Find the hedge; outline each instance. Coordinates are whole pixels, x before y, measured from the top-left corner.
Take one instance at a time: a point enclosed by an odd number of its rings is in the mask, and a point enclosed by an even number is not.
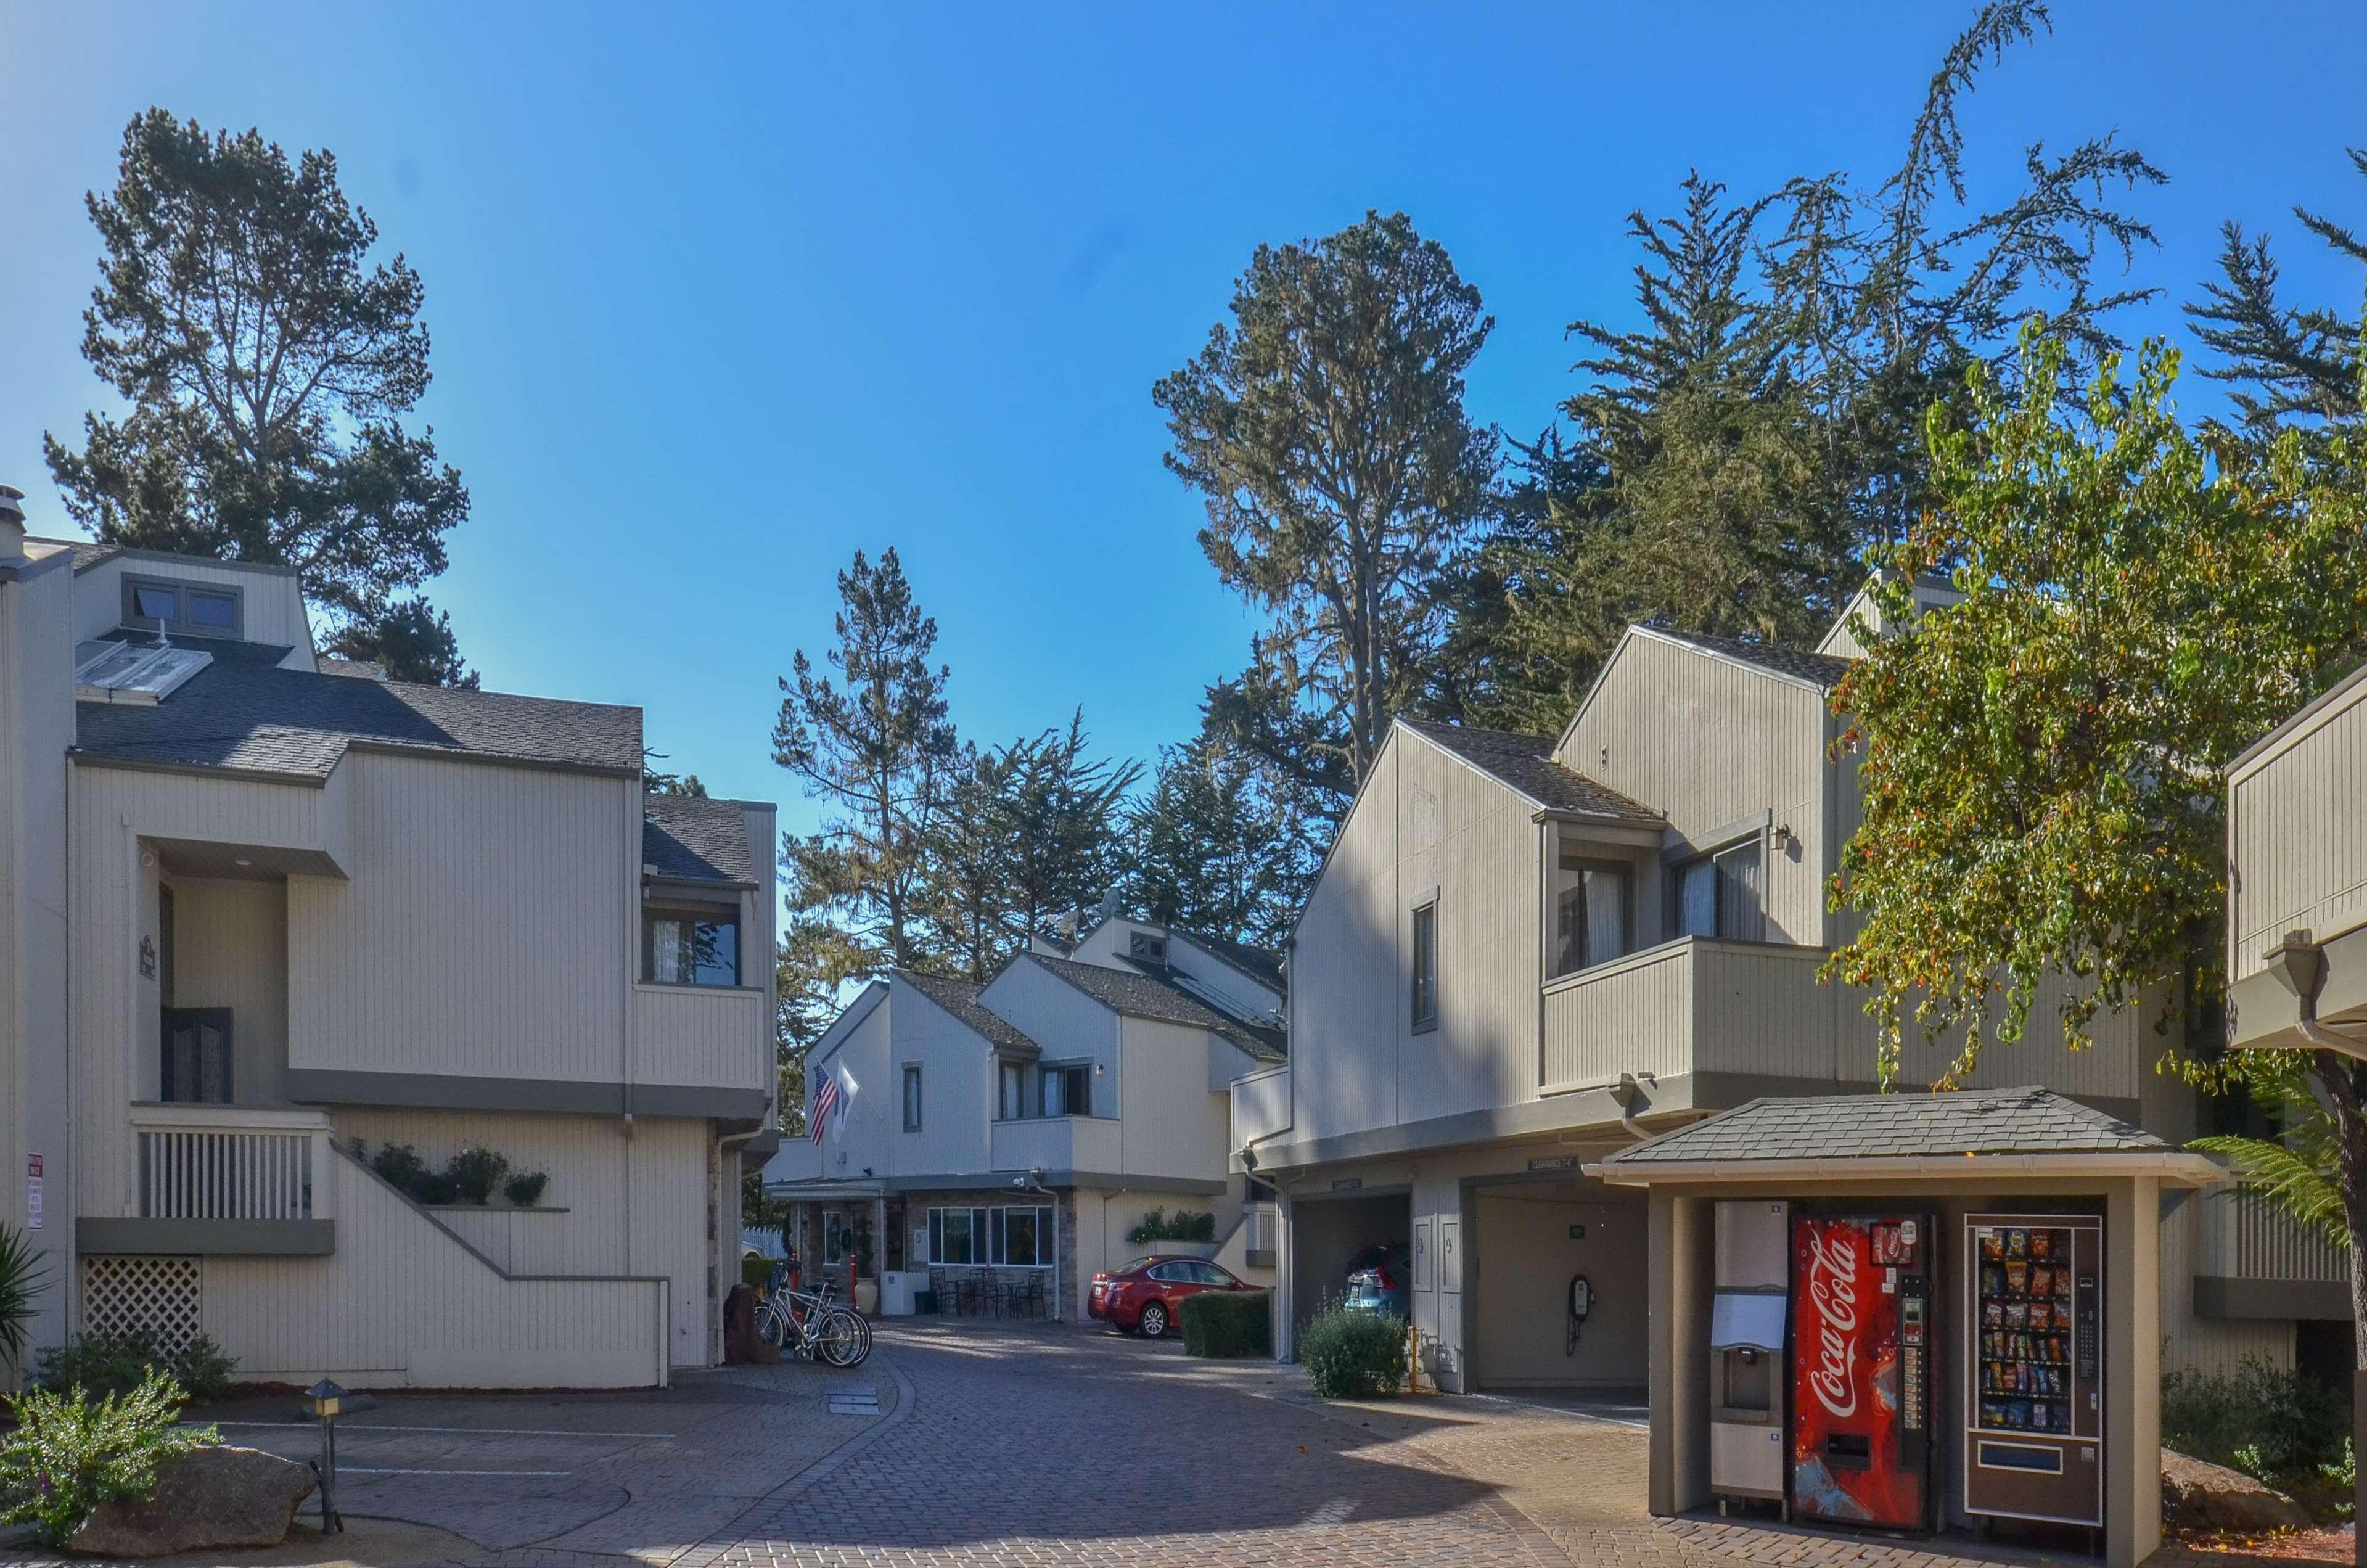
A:
[[[1179,1304],[1178,1315],[1186,1354],[1197,1357],[1226,1358],[1272,1355],[1272,1291],[1266,1290],[1241,1292],[1210,1290],[1185,1296]]]

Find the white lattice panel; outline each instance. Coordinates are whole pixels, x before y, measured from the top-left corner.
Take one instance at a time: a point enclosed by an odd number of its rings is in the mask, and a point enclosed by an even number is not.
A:
[[[174,1256],[106,1256],[83,1258],[84,1332],[88,1337],[147,1331],[163,1348],[177,1350],[201,1333],[199,1262],[196,1257]]]

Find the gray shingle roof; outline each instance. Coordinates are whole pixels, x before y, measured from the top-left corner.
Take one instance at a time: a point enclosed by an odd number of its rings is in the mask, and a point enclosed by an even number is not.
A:
[[[680,880],[750,883],[759,882],[753,861],[745,816],[738,801],[651,793],[645,795],[641,863],[660,876]]]
[[[1772,644],[1651,628],[1659,635],[1830,689],[1839,684],[1854,662],[1840,656],[1816,653]]]
[[[2013,1088],[1930,1093],[1763,1098],[1620,1151],[1602,1163],[1634,1167],[1669,1162],[1906,1157],[1931,1155],[2019,1154],[2169,1150],[2170,1146],[2151,1132],[2034,1085]]]
[[[984,987],[961,980],[905,970],[890,971],[895,982],[911,987],[997,1047],[1040,1055],[1040,1046],[1024,1032],[983,1006],[979,999]]]
[[[1282,1060],[1285,1040],[1280,1031],[1249,1025],[1228,1017],[1170,983],[1148,973],[1103,967],[1038,953],[1026,953],[1018,960],[1036,963],[1120,1014],[1202,1028],[1217,1034],[1261,1059]]]
[[[64,539],[39,536],[28,536],[28,542],[61,546],[71,550],[73,557],[73,571],[78,574],[87,570],[122,552],[122,547],[97,543],[92,540]]]
[[[1658,825],[1665,821],[1661,813],[1612,790],[1552,759],[1555,742],[1549,738],[1410,719],[1399,722],[1548,809]]]
[[[361,680],[219,658],[157,705],[78,703],[77,750],[95,756],[259,771],[305,778],[326,778],[352,743],[370,743],[518,761],[637,772],[641,765],[641,714],[638,708],[592,704],[391,682]]]

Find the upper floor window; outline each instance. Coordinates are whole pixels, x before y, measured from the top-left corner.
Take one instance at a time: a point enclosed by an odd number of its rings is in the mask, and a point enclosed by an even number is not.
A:
[[[1436,1028],[1438,1019],[1437,976],[1437,908],[1435,895],[1413,910],[1410,951],[1410,1017],[1412,1028],[1417,1031]]]
[[[1677,936],[1706,936],[1754,941],[1763,938],[1763,873],[1760,841],[1754,839],[1679,865],[1673,879]]]
[[[1628,950],[1631,918],[1630,868],[1624,864],[1586,859],[1566,848],[1560,852],[1556,878],[1554,976],[1564,975],[1621,957]]]
[[[127,576],[123,580],[123,624],[137,629],[162,629],[165,633],[236,639],[243,634],[242,600],[238,589]]]
[[[1040,1114],[1048,1117],[1092,1115],[1092,1085],[1093,1069],[1090,1063],[1046,1065],[1040,1074]]]
[[[742,981],[738,912],[711,908],[649,908],[645,909],[644,979],[651,983],[721,986],[738,986]]]
[[[997,1116],[1002,1119],[1018,1119],[1027,1115],[1025,1094],[1026,1069],[1025,1063],[1014,1061],[1004,1061],[999,1063]]]
[[[921,1063],[908,1063],[903,1066],[901,1076],[903,1131],[910,1132],[923,1131],[923,1069]]]

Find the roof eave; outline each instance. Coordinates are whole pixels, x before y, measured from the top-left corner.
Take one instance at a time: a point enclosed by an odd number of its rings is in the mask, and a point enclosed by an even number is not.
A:
[[[2166,1148],[2117,1151],[2105,1150],[2038,1153],[1972,1153],[1951,1154],[1623,1161],[1615,1156],[1582,1166],[1584,1173],[1611,1186],[1643,1187],[1658,1185],[1704,1185],[1762,1181],[1809,1181],[1821,1182],[2082,1176],[2154,1176],[2184,1187],[2205,1187],[2229,1179],[2226,1168],[2204,1154]]]

